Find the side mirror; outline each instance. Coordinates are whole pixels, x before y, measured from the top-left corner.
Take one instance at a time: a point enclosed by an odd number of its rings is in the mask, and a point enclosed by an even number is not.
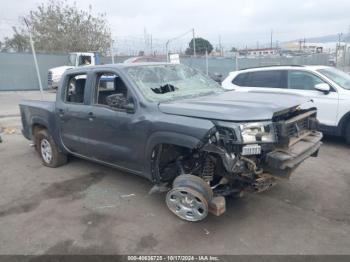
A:
[[[126,112],[131,114],[135,112],[135,105],[133,101],[129,101],[123,108],[127,111]]]
[[[106,99],[107,105],[113,108],[121,109],[126,110],[127,113],[134,113],[135,111],[135,105],[133,99],[126,100],[128,99],[123,95],[125,94],[111,94],[113,95],[109,95]]]
[[[314,89],[315,87],[315,89],[324,93],[327,94],[330,92],[330,86],[326,83],[322,83],[315,85]]]

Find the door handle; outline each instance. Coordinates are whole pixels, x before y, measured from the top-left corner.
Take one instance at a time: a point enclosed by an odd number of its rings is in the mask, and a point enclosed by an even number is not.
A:
[[[91,112],[89,112],[88,115],[88,119],[89,121],[93,121],[95,117],[93,113]]]

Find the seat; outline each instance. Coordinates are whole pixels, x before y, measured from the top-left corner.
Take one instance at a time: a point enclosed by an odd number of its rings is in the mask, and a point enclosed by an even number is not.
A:
[[[72,102],[79,103],[83,103],[84,99],[84,91],[85,87],[86,79],[76,79],[75,86],[75,92],[72,96]]]
[[[114,94],[123,94],[126,98],[127,96],[127,88],[126,86],[120,77],[115,77],[114,82],[115,88],[115,90]]]

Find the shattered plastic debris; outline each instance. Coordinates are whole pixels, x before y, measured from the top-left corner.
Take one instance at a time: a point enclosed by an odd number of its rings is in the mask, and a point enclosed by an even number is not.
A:
[[[204,231],[206,235],[209,235],[210,234],[209,230],[208,230],[205,228],[203,228]]]
[[[16,129],[14,128],[6,128],[2,131],[6,134],[14,134],[16,131]]]

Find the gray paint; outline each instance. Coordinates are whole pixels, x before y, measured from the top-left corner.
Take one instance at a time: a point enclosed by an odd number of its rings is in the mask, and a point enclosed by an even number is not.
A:
[[[253,120],[264,120],[271,119],[274,112],[296,105],[301,100],[287,96],[283,97],[289,99],[277,99],[271,94],[268,101],[261,102],[261,97],[256,94],[238,94],[228,91],[222,94],[202,97],[197,99],[191,99],[168,103],[149,102],[142,96],[137,86],[126,73],[125,68],[131,66],[138,66],[127,64],[85,67],[69,70],[64,74],[62,83],[58,90],[56,102],[24,101],[20,102],[24,136],[29,139],[32,137],[32,125],[41,124],[48,128],[50,133],[61,151],[71,153],[141,175],[152,180],[150,163],[152,151],[157,144],[170,143],[196,149],[206,141],[206,135],[214,126],[213,120],[220,119],[232,121]],[[129,88],[128,96],[133,98],[135,106],[135,112],[131,114],[124,111],[118,111],[102,106],[94,105],[94,79],[100,70],[105,70],[118,74]],[[63,102],[64,87],[67,83],[69,74],[87,73],[87,78],[84,95],[84,104],[67,103]],[[192,104],[194,110],[189,110]],[[288,107],[284,106],[288,100]]]
[[[159,106],[161,112],[169,114],[173,114],[191,117],[238,122],[243,121],[269,120],[272,119],[274,113],[301,104],[307,100],[292,95],[284,95],[269,93],[243,93],[232,91],[227,91],[220,94],[177,101],[162,103]]]

